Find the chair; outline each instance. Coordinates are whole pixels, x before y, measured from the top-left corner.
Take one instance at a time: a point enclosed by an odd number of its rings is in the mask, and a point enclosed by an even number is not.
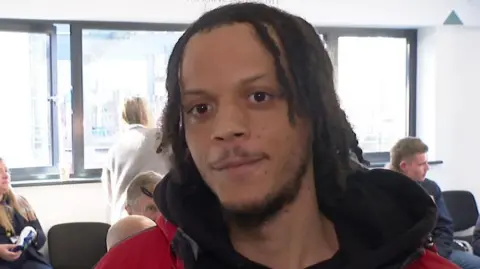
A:
[[[48,233],[48,250],[51,264],[54,269],[89,269],[93,268],[107,251],[106,244],[106,237],[110,225],[105,223],[83,222],[77,223],[66,223],[53,226]]]
[[[442,193],[448,210],[452,218],[454,226],[455,238],[457,239],[464,240],[468,242],[472,242],[473,234],[473,228],[475,227],[479,214],[476,201],[474,196],[471,192],[467,191],[460,191],[446,191]]]

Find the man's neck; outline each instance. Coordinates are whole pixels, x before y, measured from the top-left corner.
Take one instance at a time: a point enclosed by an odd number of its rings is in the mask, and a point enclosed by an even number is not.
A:
[[[305,178],[298,196],[296,200],[281,211],[274,218],[257,229],[246,231],[237,227],[230,227],[230,237],[236,251],[251,260],[272,268],[280,269],[285,268],[291,269],[296,268],[302,269],[314,264],[330,259],[338,250],[338,242],[334,226],[332,222],[319,212],[315,190],[313,175],[313,171],[310,171]]]

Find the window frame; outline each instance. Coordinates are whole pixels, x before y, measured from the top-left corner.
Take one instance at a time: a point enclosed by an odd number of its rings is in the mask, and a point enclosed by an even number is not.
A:
[[[84,30],[101,30],[124,31],[169,32],[167,31],[185,31],[189,26],[185,24],[160,24],[138,23],[97,22],[80,22],[71,25],[71,54],[72,68],[71,72],[72,78],[73,98],[72,107],[73,114],[72,125],[72,154],[74,177],[84,178],[101,177],[102,168],[85,168],[84,155],[85,157],[84,120],[84,111],[83,94],[84,90],[83,85],[83,47],[82,49],[83,38],[82,34]]]
[[[407,107],[407,136],[416,136],[417,98],[417,29],[395,29],[373,28],[346,28],[324,27],[316,27],[317,32],[324,35],[325,42],[328,48],[335,70],[337,70],[338,64],[338,39],[345,36],[358,37],[390,37],[405,38],[407,42],[407,49],[406,62],[407,68],[406,73]],[[372,166],[382,166],[390,161],[390,152],[384,151],[382,152],[370,152],[364,153],[364,157],[370,162]]]
[[[167,23],[117,22],[85,21],[50,20],[0,19],[0,31],[45,32],[46,28],[51,31],[50,46],[49,52],[51,64],[50,73],[51,93],[50,112],[51,124],[52,166],[48,167],[26,168],[18,168],[12,169],[12,181],[24,184],[31,180],[34,185],[36,180],[41,185],[45,185],[45,180],[50,181],[54,184],[59,182],[59,170],[58,164],[60,151],[59,146],[57,108],[53,99],[57,93],[57,50],[55,24],[68,24],[70,28],[70,47],[72,99],[71,105],[72,115],[72,172],[69,177],[79,180],[71,180],[72,183],[77,183],[82,181],[89,182],[93,179],[100,179],[102,168],[86,169],[84,165],[84,135],[83,72],[83,65],[82,30],[142,31],[185,31],[190,24]],[[401,37],[406,38],[408,46],[407,69],[408,122],[407,127],[409,136],[416,136],[416,116],[417,46],[417,29],[352,28],[338,27],[322,27],[316,26],[316,31],[324,36],[324,41],[327,45],[334,65],[337,66],[338,40],[339,36],[362,36]],[[373,167],[389,161],[389,152],[373,152],[365,154],[366,159],[370,160]]]
[[[49,61],[47,70],[48,72],[48,88],[49,88],[47,101],[49,102],[49,117],[48,121],[49,127],[50,164],[50,166],[15,168],[10,169],[13,181],[24,181],[41,178],[42,179],[55,178],[58,174],[58,169],[57,165],[59,156],[58,131],[58,126],[57,109],[54,98],[57,93],[57,68],[56,64],[57,60],[56,53],[56,31],[53,23],[49,22],[30,22],[10,20],[0,20],[0,31],[7,32],[14,32],[32,34],[44,34],[48,35],[49,44],[48,45],[47,56]]]

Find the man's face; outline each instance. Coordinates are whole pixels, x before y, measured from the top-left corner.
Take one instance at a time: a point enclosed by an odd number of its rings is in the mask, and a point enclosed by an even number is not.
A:
[[[149,218],[155,222],[160,215],[160,213],[153,199],[143,194],[141,194],[141,196],[137,199],[133,205],[127,207],[126,209],[130,216],[131,215],[141,215]]]
[[[427,153],[418,153],[413,156],[405,160],[400,163],[400,167],[403,173],[407,176],[416,181],[420,182],[425,180],[426,176],[427,173],[429,169],[428,160],[426,154]]]
[[[273,58],[256,35],[252,27],[246,24],[235,24],[216,28],[210,31],[199,33],[192,37],[186,46],[181,71],[183,118],[187,144],[195,164],[206,183],[217,196],[225,209],[246,213],[253,211],[260,211],[280,195],[296,196],[298,185],[306,170],[311,168],[309,125],[305,119],[295,118],[295,126],[290,123],[287,112],[288,108],[286,101],[280,97],[280,86],[277,80]]]

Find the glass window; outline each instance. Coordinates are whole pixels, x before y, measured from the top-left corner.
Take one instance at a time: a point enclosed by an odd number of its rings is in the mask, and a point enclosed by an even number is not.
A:
[[[50,43],[50,36],[45,33],[32,33],[0,31],[0,87],[1,91],[0,104],[0,113],[3,127],[0,136],[1,157],[6,159],[10,168],[48,167],[52,165],[52,158],[51,105],[49,98],[51,94],[50,79],[50,57],[49,53]]]
[[[0,133],[0,157],[5,158],[12,169],[13,180],[56,179],[66,168],[75,173],[70,176],[77,178],[98,178],[105,163],[107,153],[124,126],[121,116],[121,106],[125,98],[131,96],[141,96],[148,100],[154,119],[158,119],[165,105],[166,97],[165,83],[167,62],[175,43],[181,35],[181,31],[169,31],[165,29],[180,29],[178,25],[120,24],[115,22],[98,24],[86,22],[79,23],[45,22],[18,20],[0,20],[0,90],[0,116],[4,127]],[[337,67],[337,87],[342,106],[346,111],[358,135],[360,145],[367,153],[366,157],[374,162],[386,160],[390,148],[396,140],[409,134],[409,112],[416,112],[407,105],[414,105],[410,93],[415,94],[414,87],[407,82],[408,76],[414,71],[409,64],[415,54],[409,55],[408,49],[412,44],[415,31],[397,30],[317,28],[318,32]],[[131,27],[138,30],[111,30],[117,27]],[[82,40],[73,44],[70,40]]]
[[[67,168],[72,172],[73,165],[72,154],[72,94],[71,67],[70,44],[70,38],[71,34],[70,29],[70,25],[66,24],[59,24],[54,26],[56,27],[56,35],[57,49],[56,53],[57,59],[57,92],[56,99],[58,126],[59,147],[60,151],[59,161],[60,161],[59,165]]]
[[[176,32],[125,31],[101,30],[82,30],[83,42],[83,76],[84,110],[84,161],[86,169],[103,167],[108,150],[115,141],[117,135],[122,128],[121,113],[121,106],[124,99],[129,96],[139,96],[147,98],[156,120],[160,114],[166,101],[165,81],[168,59],[174,45],[182,33]]]
[[[342,36],[338,38],[337,64],[338,68],[338,92],[341,103],[347,114],[358,136],[360,145],[365,153],[380,152],[389,152],[396,141],[408,134],[408,96],[407,73],[408,46],[406,38],[382,37],[364,37]]]

